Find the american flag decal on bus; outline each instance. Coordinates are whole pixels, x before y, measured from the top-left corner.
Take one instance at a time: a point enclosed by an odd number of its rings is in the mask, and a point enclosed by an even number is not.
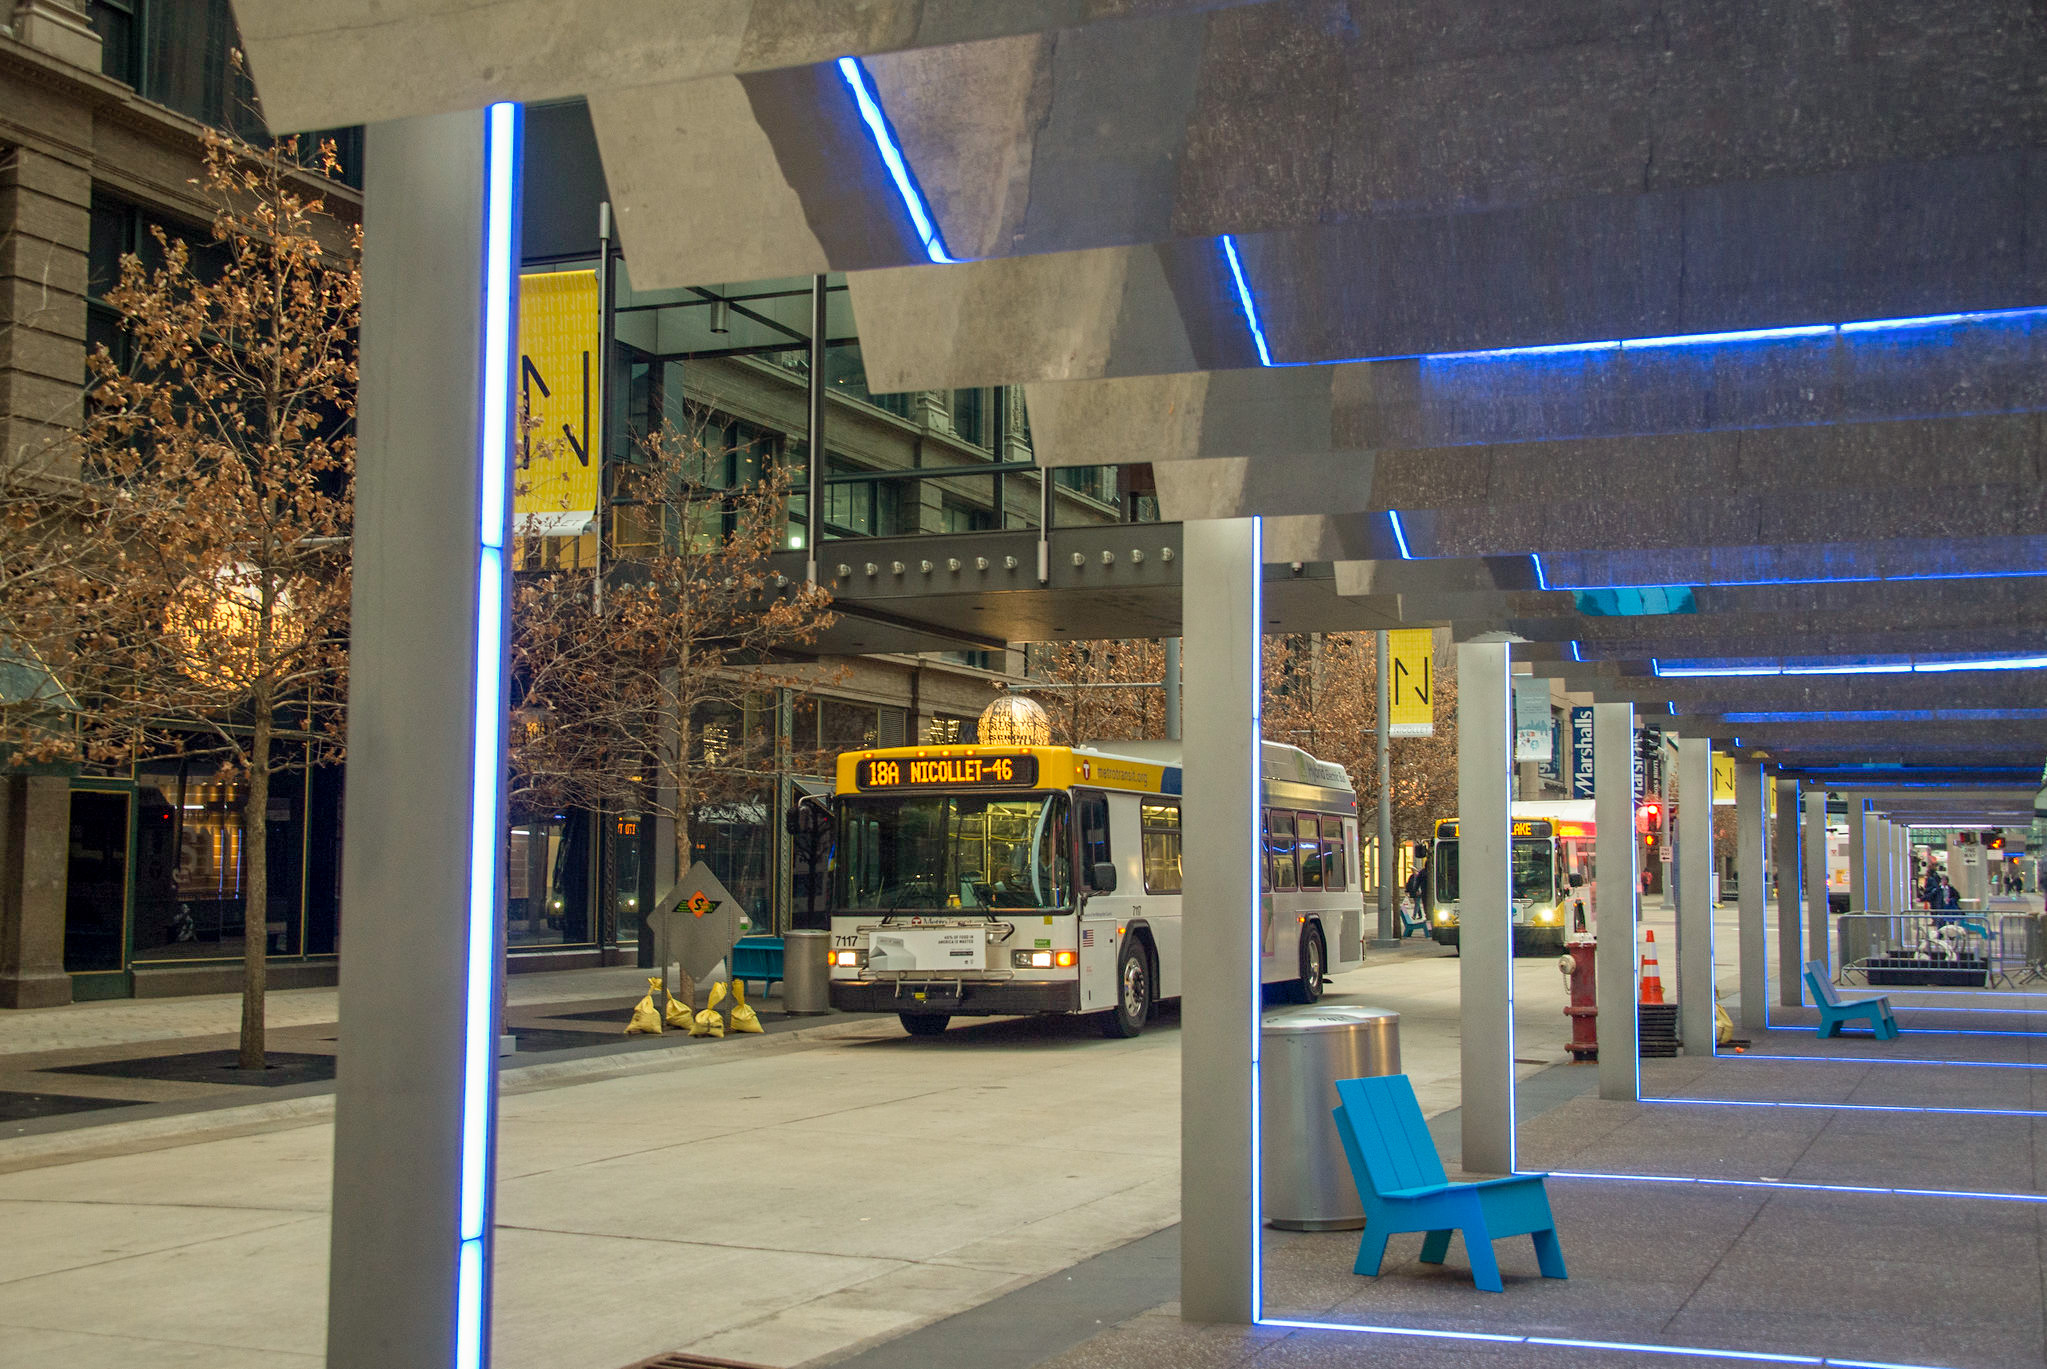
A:
[[[1083,948],[1092,947],[1094,943],[1094,931],[1090,928],[1083,928],[1081,932],[1081,944]]]

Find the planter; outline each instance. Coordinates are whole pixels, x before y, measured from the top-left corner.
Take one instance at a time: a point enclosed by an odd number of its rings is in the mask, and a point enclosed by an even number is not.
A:
[[[1945,961],[1937,961],[1922,957],[1876,957],[1863,962],[1868,984],[1873,987],[1924,987],[1985,988],[1988,983],[1988,961],[1981,957],[1966,957]]]

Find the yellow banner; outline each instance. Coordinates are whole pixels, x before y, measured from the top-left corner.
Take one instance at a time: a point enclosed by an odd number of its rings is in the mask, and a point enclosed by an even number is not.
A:
[[[590,529],[597,508],[601,454],[598,450],[598,368],[601,364],[601,304],[595,271],[523,274],[519,312],[520,398],[534,424],[521,438],[516,475],[514,532],[571,537]]]
[[[1736,793],[1736,762],[1735,757],[1715,754],[1713,758],[1712,793],[1712,805],[1733,805],[1737,802]]]
[[[1433,733],[1434,680],[1433,675],[1433,631],[1428,629],[1390,631],[1387,635],[1390,664],[1391,701],[1389,715],[1391,737],[1431,737]]]

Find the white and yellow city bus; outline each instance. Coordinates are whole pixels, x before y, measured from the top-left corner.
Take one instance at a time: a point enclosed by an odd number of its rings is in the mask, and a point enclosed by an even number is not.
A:
[[[1181,773],[1178,743],[1112,743],[1105,747],[932,746],[860,751],[839,756],[833,802],[835,839],[830,880],[831,1004],[845,1011],[896,1011],[911,1034],[936,1034],[956,1015],[1101,1013],[1108,1035],[1135,1036],[1158,1001],[1181,994]],[[1355,794],[1342,767],[1314,759],[1295,747],[1263,745],[1263,978],[1301,1002],[1319,998],[1327,974],[1362,963],[1363,925]]]
[[[1568,935],[1594,927],[1596,878],[1594,800],[1530,800],[1511,805],[1511,899],[1512,953],[1519,955],[1561,951]],[[1430,864],[1431,890],[1429,933],[1439,944],[1456,949],[1460,943],[1459,904],[1460,867],[1457,818],[1438,821]]]

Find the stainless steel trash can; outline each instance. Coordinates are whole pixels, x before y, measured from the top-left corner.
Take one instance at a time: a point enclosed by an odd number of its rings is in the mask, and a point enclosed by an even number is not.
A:
[[[1338,1101],[1333,1084],[1341,1079],[1401,1073],[1398,1012],[1376,1008],[1332,1005],[1285,1009],[1264,1014],[1261,1024],[1261,1139],[1263,1211],[1268,1225],[1289,1230],[1359,1229],[1366,1222],[1332,1116]]]
[[[824,1014],[829,1011],[828,989],[830,933],[820,930],[791,930],[783,933],[783,1010],[792,1015]]]

